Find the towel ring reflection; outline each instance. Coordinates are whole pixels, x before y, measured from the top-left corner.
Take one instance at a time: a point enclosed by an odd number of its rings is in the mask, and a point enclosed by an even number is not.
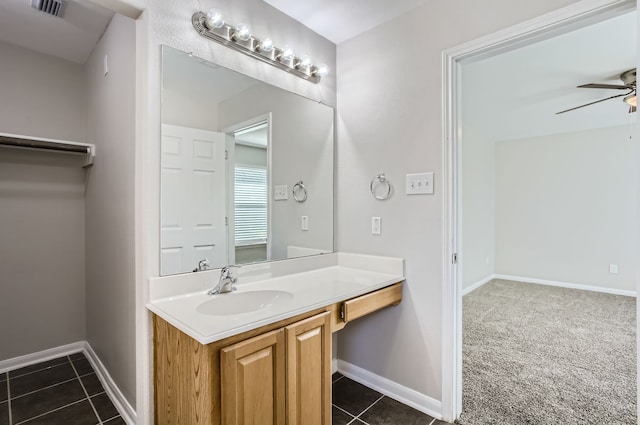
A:
[[[389,198],[391,194],[392,190],[392,186],[388,178],[387,179],[384,172],[375,176],[371,181],[370,186],[370,190],[375,199],[381,200],[385,200]],[[377,187],[381,187],[382,193],[378,194],[376,190]]]
[[[307,197],[307,191],[304,185],[303,181],[297,181],[299,182],[295,183],[292,189],[292,192],[294,200],[301,203],[306,201]]]

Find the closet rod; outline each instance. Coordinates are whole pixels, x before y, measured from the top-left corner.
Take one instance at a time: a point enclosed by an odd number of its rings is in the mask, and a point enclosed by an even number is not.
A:
[[[30,149],[47,150],[61,152],[82,154],[86,155],[86,161],[82,168],[93,165],[95,156],[95,145],[81,143],[41,138],[0,133],[0,146],[5,146]]]

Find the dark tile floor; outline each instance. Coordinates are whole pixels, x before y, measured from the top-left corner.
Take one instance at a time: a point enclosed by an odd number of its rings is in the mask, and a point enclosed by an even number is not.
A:
[[[91,365],[83,353],[77,353],[62,357],[0,374],[0,425],[102,425],[120,425],[125,423],[105,392]]]
[[[121,425],[126,424],[108,397],[89,362],[82,353],[74,354],[0,374],[0,425]],[[333,393],[332,425],[439,425],[446,424],[337,373],[333,377],[332,389]]]
[[[440,425],[445,423],[377,392],[336,372],[333,376],[332,391],[332,425]]]

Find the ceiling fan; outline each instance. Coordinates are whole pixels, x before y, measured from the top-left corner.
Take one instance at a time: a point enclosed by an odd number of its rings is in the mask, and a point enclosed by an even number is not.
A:
[[[630,106],[629,113],[636,112],[637,108],[636,79],[636,69],[631,69],[624,72],[620,75],[620,80],[624,83],[620,85],[610,84],[601,84],[593,83],[577,86],[577,88],[589,88],[615,90],[623,90],[626,92],[624,93],[612,96],[572,108],[558,112],[555,114],[561,114],[588,106],[615,98],[624,97],[622,100]]]

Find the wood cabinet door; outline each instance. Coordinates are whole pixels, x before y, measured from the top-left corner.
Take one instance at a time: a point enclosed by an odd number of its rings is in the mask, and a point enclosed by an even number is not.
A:
[[[331,425],[331,347],[330,312],[326,312],[285,327],[287,347],[287,425]]]
[[[221,395],[222,425],[285,425],[285,350],[284,329],[279,329],[241,342],[222,349],[220,354],[221,370]]]

